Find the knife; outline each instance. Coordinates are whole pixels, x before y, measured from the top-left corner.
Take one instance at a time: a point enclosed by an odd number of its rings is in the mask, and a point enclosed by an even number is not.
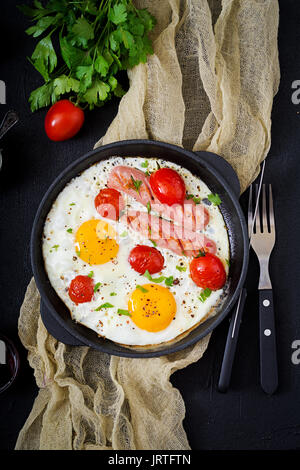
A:
[[[235,311],[231,318],[222,362],[218,386],[218,390],[223,393],[227,391],[229,387],[238,338],[241,321],[245,302],[247,294],[245,287],[243,287],[238,299]],[[258,208],[259,200],[265,168],[265,159],[262,164],[260,179],[253,218],[252,227],[248,227],[249,241],[249,248],[255,220]]]

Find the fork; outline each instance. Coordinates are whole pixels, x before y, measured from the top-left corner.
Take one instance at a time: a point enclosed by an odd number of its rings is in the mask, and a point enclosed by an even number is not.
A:
[[[268,211],[267,207],[266,184],[263,184],[261,193],[262,203],[258,207],[257,212],[253,214],[252,207],[252,185],[250,188],[248,212],[248,227],[252,227],[249,236],[251,245],[258,258],[260,267],[260,274],[258,287],[259,291],[259,326],[260,348],[260,381],[262,388],[266,393],[270,394],[274,393],[278,385],[278,377],[275,326],[274,308],[272,286],[269,273],[269,259],[275,243],[275,223],[273,205],[272,188],[270,184],[268,187],[269,198]],[[258,191],[258,186],[256,186],[256,194]]]

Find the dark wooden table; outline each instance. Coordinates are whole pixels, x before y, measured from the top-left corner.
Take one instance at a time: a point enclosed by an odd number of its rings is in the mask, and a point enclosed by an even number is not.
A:
[[[274,288],[279,369],[279,387],[276,394],[268,397],[261,389],[259,383],[258,312],[257,284],[258,280],[258,264],[252,252],[246,285],[248,293],[233,372],[231,388],[225,395],[218,392],[217,385],[229,321],[225,320],[214,332],[208,350],[200,361],[172,375],[172,382],[182,393],[186,406],[185,427],[192,449],[232,450],[247,449],[300,449],[300,366],[292,362],[293,342],[300,339],[300,272],[300,220],[299,213],[300,191],[300,106],[292,102],[292,83],[300,77],[300,12],[297,0],[281,0],[280,9],[279,45],[281,69],[280,91],[275,98],[272,115],[272,146],[267,159],[265,181],[273,183],[277,232],[277,241],[271,261],[271,276]],[[68,142],[54,143],[49,141],[43,130],[44,111],[31,114],[27,101],[30,91],[40,85],[40,78],[26,59],[32,52],[33,41],[23,33],[27,25],[25,18],[16,8],[16,0],[2,4],[0,17],[1,57],[0,79],[6,81],[8,106],[16,110],[20,117],[20,123],[3,139],[3,166],[0,172],[0,243],[1,253],[0,330],[15,341],[21,356],[21,372],[15,387],[5,396],[0,396],[0,449],[13,449],[19,432],[29,413],[38,392],[32,370],[27,363],[26,352],[18,339],[17,322],[26,287],[32,276],[29,253],[30,232],[35,212],[42,197],[51,182],[69,163],[88,151],[105,132],[117,111],[118,101],[114,100],[102,108],[87,114],[84,127],[78,136]],[[241,204],[246,210],[247,194],[241,196]]]

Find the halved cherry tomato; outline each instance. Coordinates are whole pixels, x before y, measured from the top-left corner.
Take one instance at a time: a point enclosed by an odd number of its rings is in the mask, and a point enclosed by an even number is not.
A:
[[[133,269],[143,275],[147,269],[151,275],[162,270],[164,265],[164,258],[160,251],[155,248],[144,245],[138,245],[132,249],[129,255],[128,261]]]
[[[221,289],[224,285],[226,281],[226,274],[223,263],[216,255],[209,253],[203,253],[203,256],[197,257],[192,260],[190,264],[190,274],[192,279],[197,286],[204,288],[208,288],[212,290],[216,290]]]
[[[50,140],[57,141],[63,141],[71,138],[77,134],[81,128],[84,122],[84,112],[80,108],[76,106],[68,100],[64,99],[57,102],[50,108],[46,115],[44,124],[46,133]]]
[[[183,179],[175,170],[168,168],[161,168],[151,174],[149,182],[152,189],[155,195],[159,200],[161,202],[171,206],[174,204],[183,204],[185,197],[186,191],[185,184]]]
[[[114,189],[110,188],[103,188],[98,194],[95,198],[95,207],[99,214],[103,217],[108,218],[114,220],[118,220],[119,218],[120,212],[125,206],[123,198],[120,192]]]
[[[77,275],[71,282],[69,288],[69,295],[72,301],[77,304],[80,303],[90,302],[94,294],[94,283],[92,279],[88,276],[82,275]]]

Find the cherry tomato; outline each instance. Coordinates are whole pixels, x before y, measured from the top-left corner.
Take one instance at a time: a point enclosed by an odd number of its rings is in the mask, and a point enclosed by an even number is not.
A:
[[[94,294],[94,283],[92,279],[88,276],[82,275],[78,275],[71,281],[69,289],[69,295],[72,301],[77,304],[80,303],[90,302]]]
[[[155,248],[144,245],[138,245],[132,249],[129,255],[128,261],[133,269],[143,275],[147,269],[151,275],[162,270],[164,263],[164,258],[160,251]]]
[[[226,281],[226,273],[222,261],[215,255],[211,253],[205,253],[204,256],[197,257],[192,260],[190,264],[190,271],[191,277],[197,286],[204,288],[208,288],[212,290],[217,290],[223,287]]]
[[[152,189],[155,195],[159,200],[161,202],[171,206],[174,204],[183,204],[185,197],[186,192],[184,180],[182,178],[175,170],[168,168],[161,168],[151,174],[149,182]]]
[[[118,220],[120,212],[125,206],[124,201],[120,192],[114,189],[110,188],[103,188],[98,194],[95,198],[94,204],[96,209],[102,217],[108,218],[114,220]]]
[[[46,133],[50,140],[57,141],[63,141],[71,138],[78,133],[82,126],[84,122],[84,112],[80,108],[76,106],[68,100],[60,100],[53,105],[48,111],[45,118],[45,129]]]

